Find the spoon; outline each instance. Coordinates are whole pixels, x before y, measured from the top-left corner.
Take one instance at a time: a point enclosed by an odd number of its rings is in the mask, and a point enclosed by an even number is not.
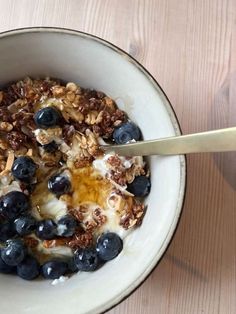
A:
[[[232,151],[236,150],[236,127],[232,127],[230,128],[220,129],[206,132],[184,135],[152,140],[142,141],[127,144],[119,145],[102,145],[101,148],[106,152],[110,152],[112,151],[122,156],[137,156],[160,155],[175,155],[192,153],[209,152],[217,152]]]

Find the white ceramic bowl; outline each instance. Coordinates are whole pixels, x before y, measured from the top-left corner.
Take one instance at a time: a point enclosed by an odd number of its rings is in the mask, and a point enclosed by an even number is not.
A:
[[[59,314],[100,313],[115,305],[134,290],[147,276],[155,266],[161,257],[170,241],[179,218],[182,206],[185,188],[185,160],[183,156],[163,157],[154,156],[149,159],[150,164],[152,187],[151,192],[146,201],[148,209],[142,225],[130,234],[125,240],[124,249],[118,258],[108,263],[98,271],[91,273],[79,273],[63,284],[52,286],[49,281],[40,281],[28,282],[13,276],[0,275],[0,295],[1,313]],[[30,28],[10,31],[0,34],[0,85],[28,76],[37,77],[51,76],[79,83],[82,87],[92,88],[103,91],[117,101],[120,107],[126,111],[131,119],[135,121],[141,129],[145,139],[152,139],[180,134],[177,120],[168,100],[158,84],[144,68],[123,51],[109,43],[91,35],[70,30],[51,28]]]

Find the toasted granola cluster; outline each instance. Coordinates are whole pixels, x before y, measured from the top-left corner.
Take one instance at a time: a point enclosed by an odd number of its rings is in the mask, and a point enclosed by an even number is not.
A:
[[[0,130],[1,134],[0,149],[0,167],[4,169],[4,163],[7,157],[2,150],[13,149],[17,155],[26,153],[29,148],[33,148],[47,164],[49,166],[51,161],[52,167],[59,160],[61,156],[54,156],[46,154],[43,152],[38,152],[39,148],[38,143],[42,145],[48,144],[55,137],[62,137],[66,144],[69,145],[73,142],[80,145],[81,149],[75,160],[75,167],[83,167],[89,164],[100,153],[98,147],[98,138],[110,139],[115,127],[124,122],[127,118],[124,112],[118,109],[114,101],[103,93],[92,90],[84,89],[72,82],[68,83],[64,86],[59,81],[50,79],[39,80],[34,80],[27,78],[3,89],[0,93]],[[62,114],[64,122],[60,127],[52,128],[46,130],[40,129],[35,134],[36,127],[34,119],[34,113],[38,109],[40,104],[44,106],[54,105]],[[60,150],[66,150],[65,144]],[[67,151],[71,148],[67,147]]]

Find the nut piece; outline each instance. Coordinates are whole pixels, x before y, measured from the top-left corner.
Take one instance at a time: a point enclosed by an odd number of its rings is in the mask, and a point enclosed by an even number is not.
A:
[[[104,97],[105,102],[107,109],[108,107],[111,111],[115,111],[116,107],[116,106],[113,100],[110,98],[106,96],[107,97]]]
[[[73,102],[75,98],[75,93],[71,91],[67,92],[66,96],[67,100],[70,100],[68,101]]]
[[[7,150],[8,148],[7,142],[0,138],[0,149],[3,150]]]
[[[54,140],[56,138],[58,138],[62,136],[62,129],[57,127],[55,128],[50,128],[46,130],[42,129],[36,129],[34,132],[37,142],[38,142],[42,145],[48,144]]]
[[[72,82],[68,82],[66,86],[66,89],[70,91],[75,92],[77,89],[77,85],[76,84]]]
[[[11,123],[7,122],[0,122],[0,131],[3,131],[8,132],[12,130],[13,129],[13,125]]]
[[[51,89],[53,96],[58,97],[65,95],[65,88],[64,86],[56,85],[51,88]]]

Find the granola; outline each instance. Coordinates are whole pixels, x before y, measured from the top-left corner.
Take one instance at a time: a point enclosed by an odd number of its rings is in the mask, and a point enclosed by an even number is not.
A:
[[[2,204],[11,192],[21,192],[28,197],[31,205],[29,214],[33,217],[35,224],[31,232],[21,234],[22,224],[21,219],[25,222],[25,216],[20,214],[16,216],[18,232],[14,237],[21,237],[30,252],[36,256],[39,261],[46,261],[53,256],[70,256],[74,252],[94,246],[98,237],[102,234],[109,232],[117,233],[123,239],[129,230],[141,224],[146,210],[142,197],[148,194],[150,189],[149,172],[142,157],[127,157],[119,156],[114,153],[104,154],[100,147],[101,144],[108,144],[115,141],[114,135],[116,130],[126,125],[133,127],[125,112],[119,109],[114,100],[102,92],[83,88],[74,82],[63,83],[56,79],[33,79],[27,78],[7,86],[0,91],[0,210],[1,218],[0,227],[11,213],[5,213]],[[28,164],[20,164],[21,160]],[[127,137],[126,130],[123,135]]]

